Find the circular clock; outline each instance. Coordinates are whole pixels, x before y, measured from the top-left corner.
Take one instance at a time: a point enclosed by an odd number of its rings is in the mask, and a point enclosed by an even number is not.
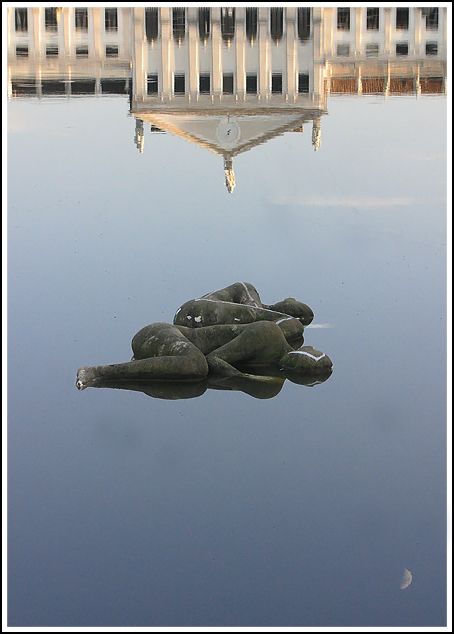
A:
[[[218,126],[216,133],[219,140],[223,142],[234,143],[238,141],[240,137],[241,132],[239,126],[235,121],[230,120],[226,120],[221,122]]]

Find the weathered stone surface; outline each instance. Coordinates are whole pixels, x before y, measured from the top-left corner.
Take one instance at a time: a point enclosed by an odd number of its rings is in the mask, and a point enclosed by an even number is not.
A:
[[[223,289],[206,294],[202,296],[202,299],[208,299],[243,304],[258,307],[262,307],[262,303],[258,292],[252,284],[245,282],[237,282]]]
[[[324,373],[332,369],[332,362],[326,354],[318,350],[316,350],[311,346],[303,346],[300,348],[287,353],[281,360],[280,364],[281,368],[295,372],[311,373],[312,374]]]
[[[305,327],[313,321],[314,315],[312,309],[307,305],[292,298],[285,298],[287,299],[272,305],[266,307],[270,309],[299,319]]]
[[[225,324],[248,324],[260,321],[268,321],[276,323],[280,328],[288,341],[289,340],[302,335],[304,331],[304,326],[299,319],[282,313],[263,308],[246,305],[207,299],[198,299],[187,302],[178,310],[174,318],[174,324],[194,328]]]
[[[331,361],[324,353],[314,350],[311,346],[295,347],[298,338],[298,345],[303,343],[304,322],[309,324],[313,317],[312,309],[290,297],[270,307],[264,307],[256,290],[251,284],[240,282],[198,299],[187,302],[177,311],[173,324],[158,322],[142,328],[132,339],[133,358],[130,362],[103,366],[83,367],[78,370],[76,385],[81,390],[87,387],[123,386],[127,382],[138,386],[142,382],[182,381],[199,382],[209,377],[222,377],[224,381],[247,379],[270,384],[268,388],[262,386],[258,391],[247,386],[243,391],[267,394],[278,391],[284,379],[278,376],[279,371],[286,371],[289,377],[329,374],[332,367]],[[264,369],[261,377],[254,376],[248,373],[247,368]]]
[[[287,340],[301,336],[304,330],[304,326],[309,324],[313,318],[313,312],[308,306],[292,298],[288,298],[276,304],[269,306],[262,304],[259,294],[252,284],[243,282],[238,282],[228,287],[205,295],[201,298],[191,300],[182,305],[177,311],[174,318],[174,324],[194,328],[213,325],[251,323],[258,321],[273,321],[279,325]]]

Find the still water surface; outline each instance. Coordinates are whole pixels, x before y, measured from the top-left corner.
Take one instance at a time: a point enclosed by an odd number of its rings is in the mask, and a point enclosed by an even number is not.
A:
[[[126,97],[10,101],[8,109],[9,157],[9,625],[34,626],[442,626],[446,621],[446,238],[446,97],[330,96],[322,125],[322,146],[314,153],[308,130],[281,135],[235,158],[235,192],[227,193],[221,157],[177,136],[146,132],[143,154],[134,145],[135,123]],[[184,301],[241,280],[254,283],[266,304],[292,296],[312,306],[316,318],[305,334],[305,343],[329,354],[335,368],[327,382],[311,387],[286,382],[274,398],[258,399],[239,391],[208,390],[197,398],[166,400],[127,390],[89,389],[79,393],[74,384],[78,366],[128,361],[133,333],[148,323],[171,320]],[[399,589],[404,568],[412,572],[412,585]]]

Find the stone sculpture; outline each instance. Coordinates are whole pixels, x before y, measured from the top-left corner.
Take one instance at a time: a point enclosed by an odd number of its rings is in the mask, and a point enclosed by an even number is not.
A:
[[[143,327],[132,339],[133,358],[129,362],[103,366],[83,367],[78,370],[76,385],[81,391],[87,387],[125,387],[125,382],[140,388],[142,382],[199,382],[210,379],[212,385],[221,379],[251,379],[255,381],[284,381],[278,374],[284,372],[287,378],[301,383],[301,377],[329,375],[332,370],[332,363],[328,356],[310,346],[302,346],[304,328],[313,320],[313,311],[306,305],[290,297],[274,305],[263,305],[257,291],[250,283],[238,282],[228,287],[185,303],[177,310],[173,324],[159,322]],[[260,376],[250,372],[259,368],[263,371]]]

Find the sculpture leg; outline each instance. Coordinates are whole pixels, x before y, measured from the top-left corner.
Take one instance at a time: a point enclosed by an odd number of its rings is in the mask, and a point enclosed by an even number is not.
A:
[[[134,360],[129,362],[103,366],[83,367],[78,370],[76,385],[80,391],[90,386],[94,387],[98,384],[111,380],[182,380],[193,381],[205,378],[208,373],[208,366],[203,354],[194,348],[190,353],[178,356],[153,357],[144,359]]]

